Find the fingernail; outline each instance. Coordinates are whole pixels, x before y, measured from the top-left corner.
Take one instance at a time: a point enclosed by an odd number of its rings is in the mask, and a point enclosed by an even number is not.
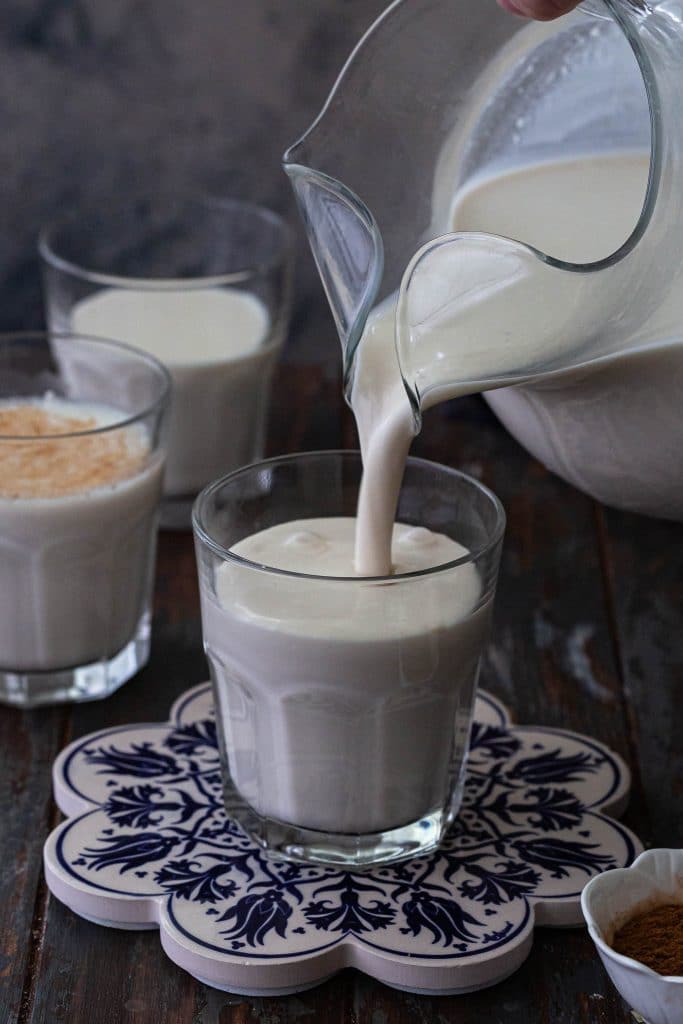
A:
[[[497,2],[500,7],[508,12],[520,17],[528,17],[523,11],[518,8],[512,0],[497,0]]]

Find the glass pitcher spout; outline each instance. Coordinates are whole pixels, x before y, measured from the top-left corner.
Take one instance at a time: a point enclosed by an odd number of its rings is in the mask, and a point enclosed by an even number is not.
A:
[[[552,23],[524,25],[490,5],[473,5],[467,0],[396,0],[370,29],[349,58],[319,117],[284,158],[342,343],[346,393],[351,395],[358,348],[372,311],[382,308],[394,317],[397,358],[418,426],[421,411],[448,394],[504,387],[562,371],[679,333],[680,314],[671,298],[683,289],[680,253],[683,222],[683,122],[680,117],[679,85],[683,60],[683,7],[678,0],[588,0],[571,15]],[[644,171],[638,203],[619,243],[584,260],[536,243],[527,235],[523,216],[515,234],[476,224],[459,229],[456,198],[497,175],[574,158],[604,159],[614,155],[640,154]],[[586,239],[595,233],[594,212],[585,220]],[[600,196],[593,195],[591,210],[600,209]],[[563,208],[562,194],[557,192],[555,208]]]
[[[382,236],[370,211],[354,193],[340,182],[325,173],[293,162],[293,150],[289,150],[286,166],[314,257],[328,300],[342,344],[344,359],[344,391],[350,395],[354,354],[380,287],[384,268],[384,253]]]

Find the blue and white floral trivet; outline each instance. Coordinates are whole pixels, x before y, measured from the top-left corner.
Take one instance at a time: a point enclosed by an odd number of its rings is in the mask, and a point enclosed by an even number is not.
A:
[[[43,851],[47,881],[52,893],[82,917],[113,927],[136,929],[159,927],[162,945],[169,957],[201,981],[218,988],[251,995],[283,994],[308,988],[350,965],[394,987],[429,993],[459,993],[495,984],[518,968],[529,953],[534,924],[563,926],[581,923],[580,892],[587,881],[602,870],[629,865],[642,846],[629,830],[605,815],[621,813],[628,796],[629,772],[621,760],[599,743],[567,731],[511,726],[505,708],[485,692],[478,697],[463,809],[443,848],[433,856],[360,873],[269,860],[226,815],[222,803],[219,762],[210,689],[206,684],[189,691],[174,705],[170,722],[102,730],[68,746],[54,764],[55,799],[68,818],[50,836]]]

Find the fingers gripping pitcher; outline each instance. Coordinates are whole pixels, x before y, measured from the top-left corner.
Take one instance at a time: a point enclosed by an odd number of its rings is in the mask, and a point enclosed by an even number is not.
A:
[[[422,411],[446,398],[481,390],[510,431],[550,468],[596,498],[624,508],[675,519],[683,519],[683,127],[678,96],[683,59],[683,5],[676,0],[590,0],[572,14],[551,24],[524,24],[490,5],[473,5],[466,0],[397,0],[368,32],[349,59],[318,120],[284,157],[343,345],[346,394],[357,415],[366,465],[373,458],[366,442],[385,424],[398,462],[419,429]]]

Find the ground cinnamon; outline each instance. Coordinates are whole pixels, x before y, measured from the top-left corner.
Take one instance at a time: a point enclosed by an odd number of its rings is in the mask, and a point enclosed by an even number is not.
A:
[[[683,976],[683,904],[664,904],[656,907],[631,919],[615,933],[612,948],[619,953],[637,960],[664,976]]]
[[[76,416],[52,411],[37,404],[0,405],[0,498],[52,498],[82,493],[102,487],[109,486],[134,475],[142,469],[148,454],[148,445],[144,428],[136,424],[112,430],[97,430],[98,422],[93,416]]]

